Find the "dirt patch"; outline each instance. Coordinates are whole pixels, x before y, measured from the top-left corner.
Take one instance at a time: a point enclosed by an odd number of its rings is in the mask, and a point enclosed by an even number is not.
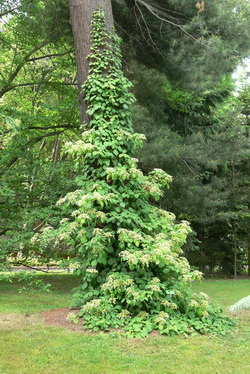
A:
[[[68,313],[72,313],[77,314],[77,312],[73,311],[68,308],[59,308],[61,309],[57,309],[45,311],[40,313],[41,316],[45,324],[55,326],[60,326],[72,331],[85,331],[83,330],[82,329],[82,324],[81,319],[77,325],[69,322],[67,321],[67,317]]]
[[[17,313],[0,313],[0,330],[9,330],[23,328],[32,325],[42,324],[54,326],[59,326],[67,329],[73,331],[80,331],[85,332],[82,328],[82,322],[80,319],[78,325],[76,325],[67,321],[67,316],[69,312],[76,314],[78,313],[67,308],[61,308],[57,309],[45,311],[38,314],[31,314],[25,313],[27,314]]]
[[[32,325],[35,325],[43,323],[42,319],[41,318],[38,314],[31,314],[11,313],[1,313],[0,316],[0,329],[7,330],[17,329]]]

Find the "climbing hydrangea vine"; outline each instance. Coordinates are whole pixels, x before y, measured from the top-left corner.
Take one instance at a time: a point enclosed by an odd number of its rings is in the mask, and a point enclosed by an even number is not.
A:
[[[131,84],[124,76],[122,70],[119,38],[114,34],[107,33],[103,14],[101,10],[93,14],[92,29],[92,48],[89,57],[89,76],[83,86],[90,119],[89,124],[84,124],[81,141],[66,144],[67,151],[74,161],[77,175],[76,181],[79,188],[58,201],[68,217],[61,221],[59,230],[47,230],[47,237],[53,235],[59,240],[67,241],[69,246],[76,252],[78,267],[76,273],[83,279],[75,294],[75,304],[81,306],[80,314],[84,320],[84,327],[95,331],[117,329],[129,336],[146,336],[154,329],[163,334],[190,333],[197,331],[203,333],[225,331],[230,324],[229,320],[221,314],[220,308],[210,304],[205,294],[193,294],[188,283],[201,278],[201,272],[191,270],[188,262],[182,255],[182,246],[190,229],[188,222],[176,223],[173,214],[158,208],[154,204],[163,194],[164,188],[168,187],[172,177],[159,169],[155,169],[146,177],[137,166],[138,160],[133,157],[143,144],[144,136],[133,132],[131,116],[131,106],[135,99],[129,91]]]

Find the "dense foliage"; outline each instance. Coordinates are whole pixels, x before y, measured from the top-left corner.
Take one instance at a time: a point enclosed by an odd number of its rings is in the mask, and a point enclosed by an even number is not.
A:
[[[61,220],[59,228],[55,230],[51,227],[45,227],[43,240],[54,238],[58,240],[66,241],[75,254],[78,265],[76,272],[83,279],[75,294],[75,303],[82,307],[80,314],[84,319],[84,326],[95,331],[122,327],[128,336],[145,336],[155,328],[163,334],[201,332],[224,332],[230,325],[230,321],[223,316],[218,308],[210,304],[205,294],[193,294],[188,284],[191,280],[200,279],[201,275],[198,271],[192,271],[187,261],[182,255],[182,246],[190,229],[186,221],[176,224],[174,215],[155,206],[153,202],[158,200],[171,180],[170,176],[160,169],[155,169],[146,176],[137,167],[137,160],[132,157],[141,144],[144,136],[133,132],[131,120],[131,108],[134,98],[128,91],[130,84],[122,73],[118,36],[106,34],[103,15],[101,11],[94,14],[93,22],[92,49],[89,59],[90,69],[88,78],[83,87],[91,119],[89,124],[84,124],[81,141],[66,143],[67,152],[73,156],[76,174],[77,190],[69,193],[58,201],[67,216]],[[38,234],[35,239],[40,240]]]

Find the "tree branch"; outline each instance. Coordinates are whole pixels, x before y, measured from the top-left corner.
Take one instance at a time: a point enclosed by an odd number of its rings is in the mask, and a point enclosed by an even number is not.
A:
[[[186,161],[182,158],[178,156],[176,157],[181,160],[186,166],[189,170],[190,172],[199,177],[201,176],[193,170],[191,168]]]
[[[0,231],[0,236],[3,235],[8,231],[12,230],[12,228],[6,228]]]
[[[54,57],[63,56],[69,54],[73,52],[73,50],[69,50],[71,51],[63,52],[65,53],[52,54],[36,57],[32,58],[27,60],[27,62],[31,62],[46,58]]]
[[[28,0],[26,4],[22,4],[18,6],[5,11],[1,13],[0,12],[0,17],[2,17],[17,10],[22,8],[23,6],[28,4],[32,2],[34,0]]]
[[[53,136],[62,134],[65,131],[63,130],[61,131],[57,131],[42,135],[37,137],[30,140],[22,147],[21,146],[21,151],[24,151],[28,145],[32,144],[32,143],[34,144],[45,138]],[[9,161],[5,168],[5,169],[9,169],[19,158],[19,156],[15,156]],[[0,173],[0,175],[3,175],[4,173],[4,171]]]
[[[167,19],[167,11],[163,11],[154,6],[150,4],[150,2],[143,0],[135,0],[135,3],[141,4],[143,6],[153,15],[158,19],[165,23],[167,23],[177,28],[178,28],[184,33],[194,40],[197,40],[194,36],[190,34],[184,29],[183,25],[181,25]]]
[[[27,129],[31,129],[44,130],[52,129],[61,128],[78,128],[81,126],[77,125],[70,125],[64,124],[66,125],[59,125],[51,126],[43,127],[35,126],[31,126],[27,127]]]
[[[19,72],[31,56],[36,52],[50,42],[47,41],[43,41],[36,46],[29,52],[27,54],[19,64],[18,64],[13,73],[10,74],[6,84],[3,87],[0,92],[0,97],[1,97],[7,92],[10,90],[9,88],[11,84],[18,74]]]
[[[76,83],[58,82],[50,82],[47,81],[43,82],[30,82],[13,85],[7,87],[7,86],[0,91],[0,98],[6,93],[12,90],[13,89],[20,87],[31,86],[37,85],[41,85],[46,84],[51,85],[55,84],[60,85],[73,86],[77,86],[77,84]]]

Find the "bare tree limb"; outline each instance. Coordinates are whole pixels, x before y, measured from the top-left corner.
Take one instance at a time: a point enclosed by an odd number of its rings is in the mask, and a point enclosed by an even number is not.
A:
[[[181,160],[189,170],[191,173],[199,177],[201,176],[192,169],[191,168],[185,160],[181,157],[176,157]]]

